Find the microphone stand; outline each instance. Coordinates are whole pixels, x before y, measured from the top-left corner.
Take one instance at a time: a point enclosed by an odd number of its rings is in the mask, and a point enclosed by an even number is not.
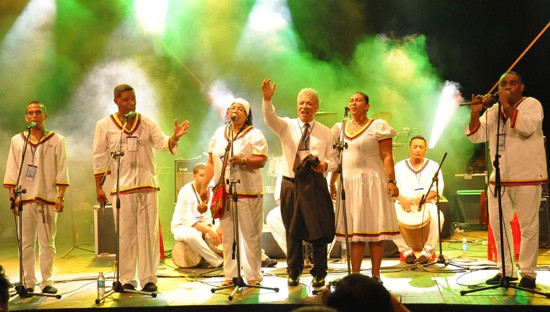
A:
[[[92,244],[87,243],[77,243],[77,236],[76,232],[75,223],[74,208],[72,208],[71,211],[72,231],[73,246],[62,256],[61,255],[61,259],[63,259],[69,255],[70,253],[76,249],[79,249],[85,251],[92,252],[93,254],[94,250],[89,249],[80,246],[90,245]]]
[[[19,213],[18,218],[18,242],[19,264],[19,276],[20,280],[18,284],[15,284],[15,289],[20,298],[26,298],[34,296],[34,295],[48,297],[54,297],[59,300],[62,296],[58,294],[38,293],[27,291],[23,282],[24,278],[22,242],[23,229],[23,211],[22,194],[26,194],[26,189],[21,189],[20,180],[25,158],[32,127],[27,127],[28,133],[25,139],[16,183],[16,186],[14,190],[14,195],[11,201],[11,208],[15,210],[15,203],[18,202],[17,208]],[[34,291],[34,284],[33,289]]]
[[[157,294],[154,292],[150,292],[127,289],[124,289],[120,281],[119,271],[120,261],[120,252],[119,248],[120,240],[120,196],[120,157],[124,156],[124,152],[122,150],[122,137],[128,122],[128,118],[126,117],[113,152],[111,152],[111,156],[101,180],[100,185],[103,186],[113,160],[116,159],[117,163],[117,172],[115,194],[116,192],[116,220],[115,224],[116,240],[115,278],[112,289],[106,292],[104,296],[98,296],[94,303],[99,304],[106,298],[116,292],[121,293],[133,293],[145,295],[149,295],[156,299]],[[100,206],[104,208],[105,204],[104,203]]]
[[[422,195],[421,200],[419,204],[419,210],[421,210],[423,205],[425,206],[427,197],[434,183],[436,187],[436,202],[437,224],[438,236],[439,250],[439,254],[438,258],[436,262],[446,264],[445,258],[442,253],[441,227],[440,209],[439,198],[440,200],[439,191],[439,180],[438,176],[444,162],[447,156],[447,152],[445,152],[437,170],[433,176],[432,181],[425,194]]]
[[[342,208],[344,223],[344,227],[346,251],[347,267],[348,275],[350,275],[351,271],[350,244],[348,234],[348,228],[346,208],[346,199],[345,190],[343,186],[343,170],[342,166],[343,160],[343,151],[348,148],[348,144],[344,141],[344,130],[348,120],[349,107],[345,107],[345,113],[341,128],[340,130],[338,142],[333,145],[333,148],[338,151],[338,167],[336,171],[340,173],[339,177],[339,181],[337,189],[337,194],[341,194],[336,199],[336,205],[337,209]]]
[[[502,203],[501,183],[500,166],[499,139],[498,137],[500,129],[500,121],[501,123],[500,115],[502,112],[502,107],[500,101],[497,101],[498,109],[496,118],[497,120],[497,133],[495,153],[495,157],[493,162],[495,175],[495,191],[498,202],[499,222],[500,245],[501,249],[500,255],[502,270],[502,275],[499,284],[470,290],[463,290],[459,292],[463,296],[469,293],[504,287],[505,289],[512,288],[521,290],[546,296],[546,298],[550,298],[550,293],[546,293],[522,287],[511,285],[509,280],[506,276],[506,270],[504,244],[505,237],[503,235],[504,221]]]

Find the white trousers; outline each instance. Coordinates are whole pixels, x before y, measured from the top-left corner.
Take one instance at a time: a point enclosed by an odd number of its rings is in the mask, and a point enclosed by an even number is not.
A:
[[[429,260],[433,256],[435,252],[435,248],[438,244],[438,237],[439,233],[437,227],[438,223],[437,218],[437,205],[430,203],[426,203],[425,206],[428,212],[430,217],[429,234],[425,244],[421,252],[421,255],[425,255]],[[405,257],[409,254],[414,252],[412,248],[408,246],[406,242],[402,236],[400,236],[393,240],[397,246],[401,254]],[[440,229],[443,229],[444,218],[443,214],[440,210]],[[395,205],[397,209],[402,209],[400,205],[396,201]]]
[[[142,287],[149,282],[157,283],[156,272],[159,266],[160,248],[159,244],[158,223],[157,191],[151,191],[149,192],[139,192],[120,195],[120,226],[119,255],[120,259],[119,268],[120,282],[124,284],[128,283],[137,286],[136,275]],[[116,225],[118,210],[113,203],[115,223]]]
[[[213,251],[211,249],[203,238],[203,233],[193,227],[179,226],[173,229],[174,237],[176,241],[182,241],[188,244],[191,249],[199,254],[203,258],[213,267],[217,267],[221,265],[224,259]]]
[[[274,239],[286,256],[287,249],[286,242],[286,230],[283,223],[282,219],[281,210],[280,206],[277,206],[271,210],[266,217],[266,222],[270,229],[272,235]]]
[[[262,219],[263,209],[263,196],[255,198],[239,198],[237,204],[238,228],[235,234],[239,235],[240,247],[240,261],[243,269],[241,274],[243,278],[249,281],[251,280],[262,281],[263,279],[261,272],[261,240],[263,223]],[[226,280],[230,280],[237,276],[237,258],[233,259],[233,242],[235,241],[233,221],[233,211],[234,209],[232,199],[229,199],[229,205],[220,221],[220,225],[222,229],[223,237],[224,275]]]
[[[37,281],[35,274],[35,248],[38,237],[39,250],[40,268],[42,280],[40,286],[42,289],[53,284],[52,279],[54,258],[56,254],[55,241],[57,216],[53,205],[46,205],[40,202],[23,205],[22,215],[22,249],[23,281],[20,282],[27,288],[34,288]],[[19,219],[17,223],[19,226]]]
[[[516,276],[513,258],[511,254],[513,247],[513,238],[510,221],[513,219],[514,210],[517,214],[521,233],[521,244],[519,258],[520,275],[528,275],[532,277],[536,277],[536,271],[539,242],[539,213],[542,189],[539,185],[533,186],[525,186],[503,187],[501,200],[502,204],[504,231],[504,254],[506,277]],[[497,263],[502,274],[500,226],[499,220],[498,199],[493,196],[494,192],[494,185],[490,185],[488,194],[489,214],[489,220],[494,236],[497,253]]]

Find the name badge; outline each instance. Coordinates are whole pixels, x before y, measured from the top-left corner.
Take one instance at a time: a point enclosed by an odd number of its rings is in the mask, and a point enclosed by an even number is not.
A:
[[[130,152],[136,152],[138,148],[138,137],[136,136],[127,136],[128,150]]]
[[[305,157],[306,157],[310,155],[310,149],[300,149],[298,151],[298,155],[301,162]]]
[[[498,137],[498,147],[499,151],[505,151],[505,142],[506,134],[499,134]]]
[[[29,164],[27,168],[26,174],[25,175],[25,179],[28,181],[33,181],[36,175],[36,173],[38,168],[39,167],[33,164]]]

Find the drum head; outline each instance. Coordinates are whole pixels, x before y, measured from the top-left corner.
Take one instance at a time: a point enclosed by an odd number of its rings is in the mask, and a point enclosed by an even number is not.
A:
[[[210,237],[211,236],[205,235],[204,238],[207,244],[213,252],[214,252],[221,257],[223,257],[223,248],[222,244],[216,245],[214,243]]]
[[[418,211],[417,207],[412,207],[411,212],[405,212],[400,205],[396,205],[396,210],[398,222],[401,232],[403,238],[409,247],[416,251],[422,250],[428,238],[430,227],[430,215],[426,210]]]
[[[396,211],[398,222],[400,226],[411,230],[423,228],[430,223],[430,216],[429,212],[425,211],[426,210],[418,211],[416,206],[412,206],[411,212],[407,212],[402,209],[400,205],[396,205]]]
[[[174,264],[180,268],[188,268],[197,266],[201,261],[202,257],[196,252],[191,249],[188,244],[182,241],[177,241],[172,251],[172,257]]]

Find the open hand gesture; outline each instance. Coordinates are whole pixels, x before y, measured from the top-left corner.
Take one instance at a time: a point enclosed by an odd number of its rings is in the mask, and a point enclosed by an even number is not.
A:
[[[272,87],[270,84],[270,79],[266,77],[262,83],[263,100],[270,101],[274,94],[275,89],[276,87],[276,83],[274,83]]]
[[[190,124],[191,123],[187,120],[180,124],[178,124],[178,120],[176,118],[174,121],[174,132],[173,134],[176,141],[179,140],[180,137],[184,135],[189,131],[187,130]]]

